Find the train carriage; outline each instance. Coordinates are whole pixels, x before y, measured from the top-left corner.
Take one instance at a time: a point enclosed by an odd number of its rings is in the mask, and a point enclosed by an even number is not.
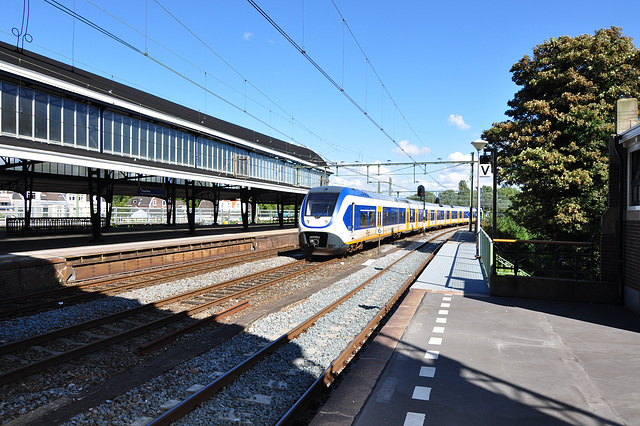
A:
[[[463,207],[443,206],[436,204],[392,197],[339,186],[324,186],[311,189],[303,201],[299,225],[299,243],[302,250],[309,255],[337,255],[361,249],[366,242],[418,231],[423,229],[469,223],[469,209]]]

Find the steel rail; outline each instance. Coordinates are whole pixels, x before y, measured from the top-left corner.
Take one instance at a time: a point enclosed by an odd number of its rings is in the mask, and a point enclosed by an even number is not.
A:
[[[161,348],[174,341],[181,336],[194,332],[199,329],[212,323],[216,323],[221,319],[238,312],[249,307],[249,301],[245,301],[235,305],[230,308],[215,315],[204,318],[197,321],[176,331],[166,335],[144,345],[139,348],[139,353],[143,355],[149,354],[156,350]]]
[[[448,239],[440,243],[423,263],[420,268],[418,268],[389,301],[338,356],[334,360],[280,420],[277,424],[278,426],[291,425],[299,418],[307,407],[320,392],[323,387],[328,387],[348,364],[350,361],[365,344],[378,327],[381,322],[393,308],[398,301],[415,281],[422,272],[435,256],[442,246],[446,243]],[[426,244],[443,235],[442,234],[433,238],[425,243]]]
[[[140,314],[163,306],[169,304],[178,302],[183,299],[197,296],[220,288],[229,287],[242,281],[256,278],[266,273],[276,272],[291,266],[293,264],[287,264],[265,271],[259,272],[242,277],[211,285],[198,289],[165,298],[148,304],[109,315],[104,316],[67,327],[55,330],[10,343],[0,346],[0,354],[7,353],[22,348],[34,345],[80,331],[95,327],[130,316]],[[304,262],[304,260],[294,263]]]
[[[265,347],[195,393],[160,416],[149,422],[146,426],[164,426],[181,419],[192,411],[200,404],[209,399],[226,386],[230,384],[238,377],[249,370],[256,364],[289,342],[293,340],[313,326],[318,319],[330,312],[368,285],[410,254],[410,252],[364,282],[293,329],[278,338]],[[449,231],[434,237],[425,243],[421,247],[441,236],[456,231]]]
[[[61,305],[68,305],[95,298],[112,295],[148,285],[150,283],[156,284],[160,281],[171,280],[201,274],[253,260],[261,259],[283,250],[277,249],[272,249],[250,253],[250,259],[247,259],[247,254],[230,256],[216,260],[212,259],[179,264],[166,268],[149,270],[124,277],[112,278],[89,283],[74,285],[36,293],[25,296],[13,297],[2,301],[1,306],[13,305],[10,309],[0,309],[0,318],[15,315],[19,313],[35,311],[51,307],[57,307]],[[24,304],[25,299],[47,298],[51,299],[28,304]],[[86,293],[60,297],[62,294],[86,290]],[[140,280],[120,285],[116,284],[133,280]],[[106,286],[106,288],[96,290],[92,288]]]
[[[321,267],[328,263],[320,263],[279,276],[252,286],[243,288],[196,306],[141,325],[114,335],[105,337],[98,341],[89,343],[77,348],[26,365],[0,374],[0,386],[18,379],[27,374],[33,374],[60,363],[65,362],[128,339],[143,333],[189,317],[194,314],[211,308],[232,298],[249,293]],[[262,276],[266,273],[279,273],[288,267],[301,264],[310,265],[308,261],[302,260],[292,264],[282,265],[267,271],[260,272],[244,277],[217,284],[209,287],[184,294],[164,299],[160,302],[153,303],[119,313],[40,335],[30,338],[0,346],[0,354],[5,353],[46,341],[52,340],[68,334],[107,323],[112,321],[114,316],[118,319],[149,311],[157,307],[222,288]]]

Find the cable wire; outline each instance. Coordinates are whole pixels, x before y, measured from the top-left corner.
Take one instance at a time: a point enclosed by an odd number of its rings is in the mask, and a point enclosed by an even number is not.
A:
[[[396,140],[384,130],[384,128],[373,119],[360,104],[349,95],[346,90],[342,87],[301,47],[262,9],[260,7],[254,0],[248,0],[249,3],[293,46],[340,92],[363,114],[390,140],[413,161],[416,162],[416,160],[398,144]]]

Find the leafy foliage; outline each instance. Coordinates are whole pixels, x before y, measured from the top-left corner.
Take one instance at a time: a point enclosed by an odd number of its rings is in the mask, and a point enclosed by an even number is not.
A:
[[[525,227],[540,237],[554,239],[587,239],[598,230],[601,215],[605,209],[608,173],[608,136],[614,132],[614,102],[621,97],[631,97],[640,95],[640,53],[633,44],[631,38],[623,36],[619,27],[597,30],[594,35],[553,38],[534,48],[532,59],[527,54],[511,68],[513,82],[522,87],[508,103],[506,114],[511,120],[493,124],[492,128],[483,133],[483,138],[500,151],[498,159],[501,176],[508,184],[518,185],[523,191],[516,197],[511,214]]]

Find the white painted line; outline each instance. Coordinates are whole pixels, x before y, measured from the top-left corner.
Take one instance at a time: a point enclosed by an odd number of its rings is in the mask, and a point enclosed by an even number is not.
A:
[[[450,307],[450,303],[441,303],[441,307],[444,308],[448,308]]]
[[[374,263],[375,261],[375,259],[370,259],[366,261],[361,265],[364,266],[368,266]]]
[[[428,344],[437,345],[441,345],[442,343],[442,338],[436,337],[431,337],[428,342]]]
[[[453,296],[453,294],[444,294],[444,296]]]
[[[445,327],[439,327],[437,326],[433,328],[433,333],[444,333],[445,329]]]
[[[428,401],[430,397],[431,388],[429,387],[416,386],[413,392],[412,399],[416,399],[421,400]]]
[[[434,359],[432,360],[438,359],[440,351],[434,350],[427,350],[424,356],[425,359]]]
[[[426,415],[422,413],[420,413],[408,412],[406,416],[404,421],[403,426],[423,426],[424,424],[425,419]]]
[[[436,318],[436,323],[443,323],[443,324],[447,322],[447,318],[443,318],[440,317]]]
[[[452,299],[452,297],[450,297],[446,296],[448,297],[443,297],[443,299],[441,300],[446,301],[451,301]]]
[[[439,310],[438,313],[438,315],[448,315],[449,313],[449,311],[447,310]]]
[[[422,366],[420,370],[419,376],[422,377],[427,377],[431,378],[435,376],[435,367]]]

